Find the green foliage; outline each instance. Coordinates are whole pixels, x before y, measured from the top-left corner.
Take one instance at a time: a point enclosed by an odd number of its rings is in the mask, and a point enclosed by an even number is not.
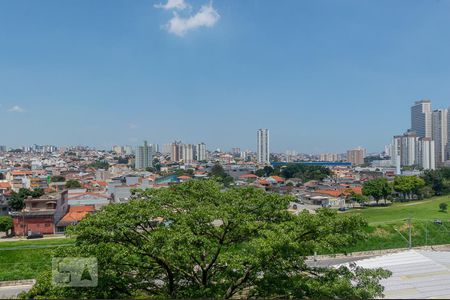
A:
[[[421,178],[414,176],[396,176],[393,183],[393,189],[397,192],[403,195],[403,199],[409,198],[411,199],[413,194],[417,195],[420,189],[425,186],[425,181]]]
[[[153,161],[153,165],[156,171],[159,172],[161,171],[161,163],[159,159],[158,158],[154,158]]]
[[[255,171],[255,175],[259,177],[268,177],[272,175],[273,175],[275,170],[271,167],[270,166],[266,166],[262,169],[257,169],[259,170]]]
[[[441,168],[436,170],[426,170],[422,176],[422,178],[425,182],[425,184],[431,187],[434,191],[435,195],[441,195],[450,191],[450,168],[446,167],[445,168]]]
[[[11,230],[13,227],[13,221],[11,216],[0,216],[0,232],[4,232],[7,234],[9,230]]]
[[[119,164],[127,164],[129,163],[129,159],[126,157],[117,157],[113,158],[118,161],[116,162]]]
[[[124,204],[109,205],[95,215],[90,215],[67,231],[76,237],[76,247],[59,248],[56,256],[93,256],[99,259],[99,286],[94,288],[56,288],[50,284],[50,274],[46,273],[39,277],[37,283],[23,298],[137,298],[262,298],[373,298],[381,296],[383,289],[378,280],[389,277],[390,272],[382,270],[365,270],[354,266],[335,269],[309,267],[305,263],[305,257],[316,251],[334,251],[353,245],[364,237],[365,221],[357,216],[338,215],[334,210],[322,209],[315,214],[304,212],[297,216],[287,212],[286,208],[291,198],[250,188],[234,188],[222,190],[221,185],[211,180],[187,182],[164,189],[139,191],[136,199]]]
[[[145,170],[148,172],[152,172],[152,173],[156,171],[154,167],[147,167]]]
[[[446,212],[448,207],[448,204],[444,202],[443,202],[439,204],[439,210],[442,212]]]
[[[38,198],[44,195],[44,191],[42,189],[38,188],[32,191],[24,188],[20,188],[18,192],[12,192],[11,196],[8,199],[8,203],[13,210],[21,210],[24,206],[24,199],[30,196],[33,198]]]
[[[65,185],[67,189],[80,188],[82,187],[81,183],[77,180],[68,180]]]
[[[233,177],[226,173],[222,166],[220,164],[216,164],[211,168],[210,175],[211,177],[215,179],[219,182],[223,184],[225,187],[229,187],[234,181]]]
[[[109,163],[107,161],[103,161],[99,160],[95,162],[88,165],[88,167],[94,168],[97,169],[101,169],[108,170],[109,168]]]
[[[2,241],[0,244],[0,281],[7,281],[29,279],[35,279],[42,271],[51,271],[51,259],[53,249],[59,246],[66,246],[73,245],[73,240],[65,238],[60,238],[56,239],[27,240],[15,241]]]
[[[276,166],[274,171],[274,175],[279,175],[287,179],[292,178],[298,178],[305,182],[312,180],[318,180],[320,181],[332,175],[332,173],[330,169],[322,166],[318,166],[302,164],[289,164],[282,166]]]
[[[362,189],[363,195],[370,197],[374,198],[378,205],[379,200],[384,199],[385,199],[390,195],[392,191],[392,187],[390,186],[388,181],[384,178],[377,178],[368,181],[363,184],[363,188]]]
[[[367,202],[368,200],[366,196],[358,194],[353,191],[351,191],[349,195],[346,198],[347,201],[359,203],[361,205]]]
[[[51,182],[63,182],[65,181],[65,177],[63,176],[55,175],[57,176],[52,176],[51,178]]]
[[[430,198],[434,196],[435,194],[435,193],[431,186],[427,185],[424,186],[418,190],[418,193],[419,199]]]

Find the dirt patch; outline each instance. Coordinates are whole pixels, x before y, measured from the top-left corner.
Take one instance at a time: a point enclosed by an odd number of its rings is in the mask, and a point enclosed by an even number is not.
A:
[[[386,237],[390,235],[389,231],[383,228],[379,227],[377,227],[371,235],[379,237]]]
[[[404,206],[412,206],[422,204],[431,202],[433,200],[428,200],[426,201],[421,201],[410,203],[403,205]]]
[[[397,229],[402,232],[402,231],[406,231],[409,230],[409,224],[404,224],[402,225],[398,228]],[[414,224],[411,224],[411,228],[414,229]]]

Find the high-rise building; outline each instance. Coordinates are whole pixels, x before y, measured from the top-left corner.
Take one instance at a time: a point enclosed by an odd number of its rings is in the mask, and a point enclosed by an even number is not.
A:
[[[170,151],[171,156],[171,160],[174,162],[179,162],[182,158],[182,152],[181,145],[181,141],[176,141],[171,144],[171,153]]]
[[[430,138],[426,138],[418,137],[415,132],[410,130],[402,135],[394,136],[394,138],[391,147],[391,165],[396,166],[398,176],[400,173],[400,166],[413,166],[425,169],[435,169],[435,142]]]
[[[432,138],[432,119],[431,100],[422,100],[420,101],[416,101],[414,105],[411,108],[411,130],[415,132],[418,137],[423,137]]]
[[[0,153],[8,152],[7,151],[7,147],[3,145],[0,145]]]
[[[270,163],[269,159],[270,155],[269,144],[269,130],[267,129],[259,129],[257,132],[257,162],[260,164],[268,164]]]
[[[171,154],[172,150],[172,144],[163,144],[162,149],[162,153],[165,154]]]
[[[338,161],[338,154],[334,153],[323,153],[319,155],[319,160],[321,161],[330,162],[334,162]]]
[[[207,160],[206,149],[206,145],[205,143],[201,143],[196,145],[196,160],[199,161],[203,161]]]
[[[147,141],[144,141],[144,145],[143,146],[139,146],[136,148],[135,167],[138,170],[144,170],[147,168],[152,166],[153,162],[153,152],[152,147],[147,144]]]
[[[347,161],[353,163],[351,164],[356,166],[365,164],[364,163],[364,159],[366,151],[364,148],[358,147],[358,148],[350,150],[347,151]]]
[[[124,153],[127,155],[132,155],[133,153],[133,147],[129,145],[126,145],[124,148]]]
[[[181,159],[182,159],[184,163],[189,164],[193,162],[194,158],[194,145],[190,144],[182,144],[180,145],[181,151]]]
[[[448,113],[449,113],[448,109],[438,109],[432,112],[432,138],[435,144],[434,149],[435,147],[435,162],[437,166],[442,166],[447,159],[448,155],[448,133],[449,135],[448,129],[449,125],[448,120],[449,122]]]
[[[417,165],[422,168],[426,170],[429,169],[433,170],[436,168],[435,155],[435,142],[430,138],[419,138],[417,145],[416,156],[417,154]]]
[[[151,146],[154,153],[160,152],[160,149],[159,144],[153,144],[149,145]]]
[[[415,132],[413,131],[407,131],[402,137],[401,135],[400,148],[401,166],[411,166],[418,165],[416,161],[416,157],[417,143],[419,138]]]
[[[124,147],[117,145],[115,145],[112,147],[112,151],[116,154],[120,155],[124,153]]]

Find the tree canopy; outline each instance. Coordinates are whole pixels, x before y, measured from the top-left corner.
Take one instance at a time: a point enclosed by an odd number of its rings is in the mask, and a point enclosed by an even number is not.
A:
[[[73,227],[68,228],[68,233],[76,238],[76,247],[60,247],[56,256],[92,256],[98,258],[99,282],[98,287],[81,289],[56,287],[50,284],[51,273],[44,273],[39,277],[35,286],[26,294],[26,298],[46,297],[59,298],[226,298],[374,298],[382,295],[383,288],[378,281],[389,276],[390,272],[379,269],[367,270],[355,266],[334,268],[317,268],[306,265],[305,258],[315,251],[338,251],[364,238],[364,229],[367,225],[360,216],[339,215],[334,211],[322,209],[315,214],[304,212],[297,216],[289,213],[287,207],[291,198],[251,188],[234,188],[223,190],[220,184],[212,180],[186,182],[164,189],[138,190],[134,199],[127,203],[107,206],[97,213],[89,216]]]
[[[56,175],[51,177],[51,182],[63,182],[65,181],[65,177],[64,176]]]
[[[7,215],[5,216],[0,216],[0,232],[4,232],[7,234],[9,230],[11,230],[13,227],[13,221],[11,216],[7,216]]]
[[[106,161],[102,160],[98,160],[88,165],[88,167],[91,167],[97,169],[101,169],[108,170],[109,168],[109,163]]]
[[[414,176],[396,176],[393,183],[393,188],[394,190],[402,195],[405,200],[407,197],[412,198],[413,194],[417,195],[418,194],[420,189],[425,186],[425,181],[421,178]]]
[[[234,181],[233,177],[226,173],[223,167],[219,164],[215,164],[211,169],[210,173],[209,171],[211,177],[215,178],[215,179],[223,184],[227,187],[231,185]]]
[[[392,188],[387,179],[383,178],[377,178],[368,181],[363,184],[362,193],[366,196],[373,197],[374,199],[377,203],[378,205],[379,200],[383,199],[387,200],[385,199],[391,194],[392,190]]]
[[[18,192],[12,192],[8,199],[8,203],[13,210],[21,210],[24,206],[24,199],[30,196],[33,198],[38,198],[44,195],[44,191],[42,189],[38,188],[34,190],[30,190],[25,188],[20,188]]]
[[[82,187],[81,183],[77,180],[76,180],[70,179],[72,180],[68,180],[65,185],[67,189],[77,188],[81,188]]]
[[[330,169],[326,167],[320,166],[301,164],[294,163],[281,166],[276,166],[274,172],[275,175],[279,175],[287,179],[292,178],[298,178],[305,182],[312,180],[318,180],[320,181],[332,175],[332,173]]]

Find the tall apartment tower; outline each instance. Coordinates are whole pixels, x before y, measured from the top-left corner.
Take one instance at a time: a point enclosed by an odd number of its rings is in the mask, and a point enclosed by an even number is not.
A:
[[[194,145],[190,144],[181,144],[180,147],[181,158],[185,164],[186,163],[189,164],[193,162],[194,158]]]
[[[363,148],[359,147],[358,148],[350,150],[347,151],[347,161],[352,163],[352,165],[360,165],[364,164],[364,159],[366,152],[367,151]]]
[[[257,162],[260,164],[268,164],[270,163],[269,158],[269,153],[270,155],[269,148],[269,130],[267,129],[258,129],[257,134]]]
[[[436,168],[435,153],[435,142],[430,138],[420,138],[417,143],[417,148],[416,152],[417,156],[417,165],[422,168],[426,170],[429,169],[433,170]]]
[[[176,140],[175,142],[171,144],[171,161],[176,162],[180,161],[182,158],[183,153],[182,152],[181,145],[181,141],[177,142]]]
[[[420,101],[416,101],[414,105],[411,108],[411,130],[415,132],[419,138],[420,137],[432,138],[432,119],[431,100],[422,100]]]
[[[438,109],[433,111],[432,116],[432,139],[434,140],[435,146],[434,144],[435,152],[434,150],[435,160],[436,166],[442,166],[447,159],[448,155],[448,134],[449,134],[448,130],[449,122],[448,113],[449,113],[448,109]]]
[[[144,141],[144,145],[143,146],[139,146],[136,148],[136,152],[135,167],[137,170],[144,170],[147,168],[152,166],[153,160],[153,154],[152,147],[147,144],[147,141]]]
[[[206,145],[205,143],[201,143],[196,145],[196,160],[199,161],[203,161],[207,160],[206,151]]]

